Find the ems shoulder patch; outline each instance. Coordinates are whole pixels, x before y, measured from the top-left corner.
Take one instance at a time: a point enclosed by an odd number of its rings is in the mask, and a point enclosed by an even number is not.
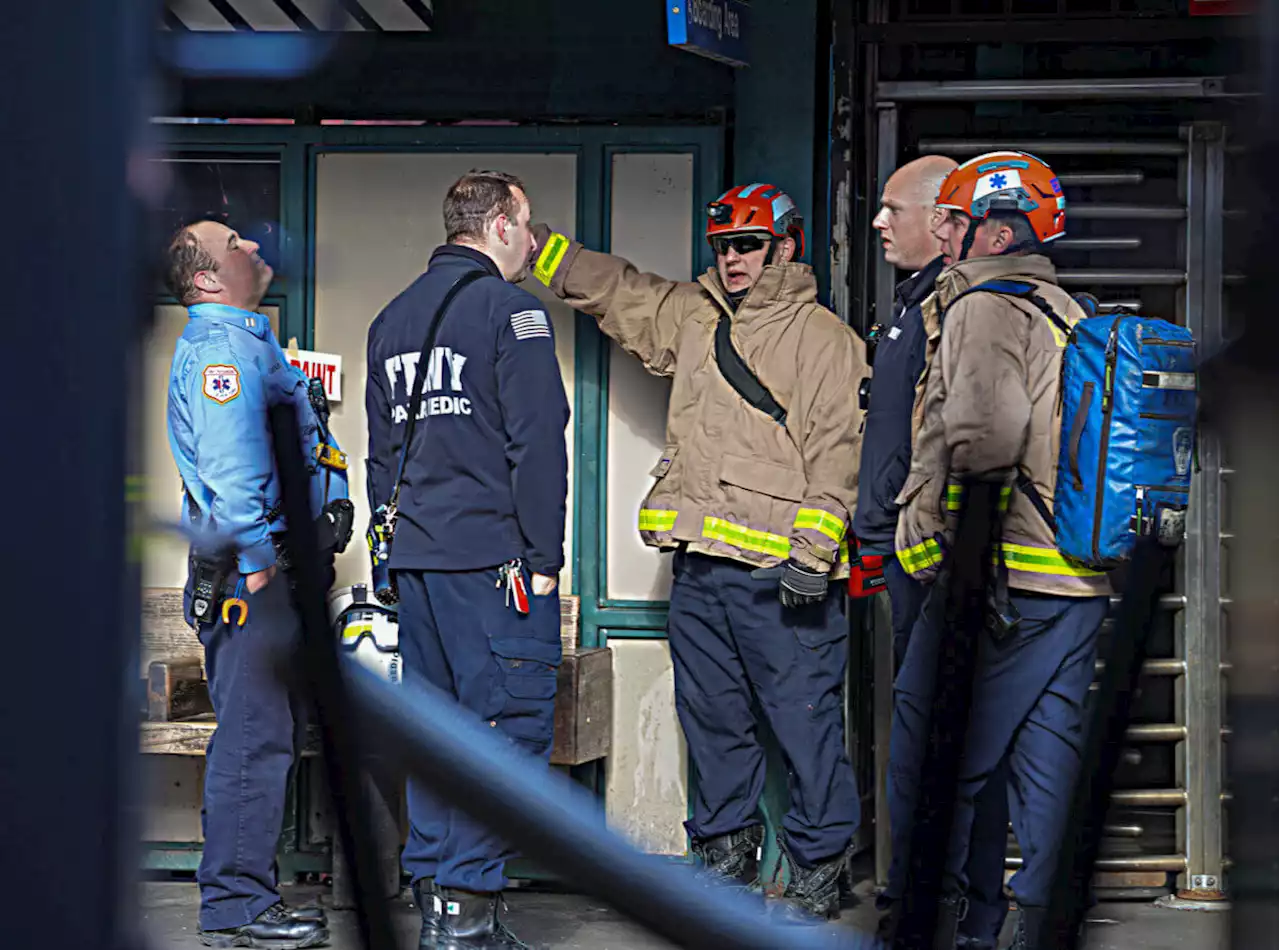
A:
[[[205,396],[220,404],[224,404],[239,396],[241,389],[239,371],[235,366],[223,364],[214,364],[204,367],[203,372],[203,392]]]
[[[551,332],[545,311],[540,310],[528,310],[512,314],[510,321],[517,340],[525,340],[539,338],[551,338]]]

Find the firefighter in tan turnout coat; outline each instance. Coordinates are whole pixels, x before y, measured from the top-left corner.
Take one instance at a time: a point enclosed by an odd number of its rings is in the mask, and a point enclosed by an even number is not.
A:
[[[708,878],[746,888],[757,884],[763,830],[757,808],[765,780],[765,753],[758,736],[753,702],[758,702],[786,757],[790,772],[790,807],[782,823],[781,847],[792,873],[780,911],[792,920],[815,921],[836,913],[839,874],[859,817],[859,800],[843,737],[842,691],[847,660],[847,626],[842,579],[848,575],[848,527],[856,504],[861,418],[856,399],[857,384],[868,374],[862,340],[819,302],[812,268],[795,261],[803,252],[803,224],[789,196],[769,184],[733,188],[708,206],[707,236],[716,254],[716,266],[689,283],[641,273],[622,258],[592,251],[543,225],[537,227],[534,276],[572,306],[599,319],[601,328],[654,374],[673,379],[664,452],[651,474],[656,480],[638,516],[645,544],[675,552],[668,634],[674,665],[677,709],[697,773],[697,792],[687,829]]]

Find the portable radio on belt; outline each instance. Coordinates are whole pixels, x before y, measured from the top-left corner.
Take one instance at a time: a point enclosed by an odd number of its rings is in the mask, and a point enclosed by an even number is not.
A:
[[[857,552],[851,559],[848,591],[850,596],[856,598],[864,598],[873,596],[887,589],[884,574],[884,564],[885,556],[868,554]]]
[[[233,565],[229,558],[192,555],[192,581],[191,614],[197,626],[203,623],[216,623],[224,594],[224,586]]]

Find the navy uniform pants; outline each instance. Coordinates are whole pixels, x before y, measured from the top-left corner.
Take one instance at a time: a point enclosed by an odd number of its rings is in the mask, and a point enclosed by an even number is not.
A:
[[[751,568],[726,560],[681,552],[676,557],[667,631],[674,665],[676,708],[698,778],[692,818],[685,824],[690,836],[701,839],[727,834],[761,822],[756,810],[765,784],[766,754],[759,738],[753,702],[759,706],[779,744],[789,770],[790,807],[781,824],[789,852],[806,867],[843,853],[861,819],[854,774],[846,753],[843,716],[843,690],[848,653],[844,590],[834,584],[825,602],[800,609],[783,608],[778,599],[778,579],[752,579]]]
[[[1015,632],[1000,642],[981,635],[970,718],[944,872],[944,891],[964,895],[970,886],[969,868],[973,867],[972,841],[984,817],[979,805],[984,794],[1006,790],[1015,833],[1024,863],[1008,884],[1020,905],[1047,906],[1079,768],[1084,738],[1089,687],[1093,680],[1097,635],[1110,605],[1106,597],[1072,598],[1014,592],[1011,599],[1022,618]],[[891,744],[906,742],[923,749],[931,708],[938,644],[944,632],[931,616],[930,602],[912,636],[905,665],[895,681],[895,707]],[[905,762],[891,769],[891,782],[909,780]],[[908,788],[902,798],[916,804]]]
[[[506,603],[505,588],[497,588],[497,568],[455,572],[398,571],[400,645],[406,671],[429,682],[508,737],[516,746],[544,764],[550,760],[557,672],[561,657],[559,596],[529,596],[530,612],[522,616]],[[411,781],[408,785],[408,811],[411,827],[402,862],[414,882],[431,876],[439,886],[481,892],[500,891],[506,886],[505,864],[513,853],[497,836],[459,810],[444,805],[423,786]]]
[[[306,730],[302,704],[278,674],[275,661],[297,650],[301,643],[301,623],[293,605],[287,576],[281,571],[257,594],[246,593],[239,574],[233,572],[226,584],[227,596],[238,595],[249,604],[245,626],[236,626],[237,612],[231,612],[231,624],[218,621],[201,629],[208,686],[218,724],[207,746],[202,815],[204,846],[197,877],[201,892],[200,925],[203,930],[231,929],[249,922],[278,901],[275,859],[282,826],[289,773]],[[190,579],[183,599],[190,618]]]
[[[1007,852],[1009,813],[1006,793],[1007,765],[1002,765],[999,772],[976,797],[967,866],[968,886],[968,911],[959,931],[975,950],[994,948],[1009,908],[1004,891],[1004,859]],[[895,728],[891,739],[888,791],[891,829],[892,857],[885,899],[900,900],[906,887],[918,771],[926,751],[928,706],[922,723],[912,720],[910,708],[894,714],[895,725],[901,722],[908,728]],[[930,589],[907,574],[893,554],[887,555],[884,570],[891,605],[892,635],[896,671],[903,669],[914,629],[921,623],[924,604]],[[895,705],[912,702],[913,694],[895,690]],[[936,663],[936,652],[930,648],[929,654]],[[926,646],[933,639],[926,635]]]

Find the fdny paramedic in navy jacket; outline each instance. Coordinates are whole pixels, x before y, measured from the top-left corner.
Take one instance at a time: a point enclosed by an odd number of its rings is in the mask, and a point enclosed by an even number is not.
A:
[[[380,313],[369,328],[366,402],[369,432],[369,494],[373,511],[391,498],[409,411],[419,414],[405,466],[390,562],[400,595],[400,638],[406,669],[448,693],[532,755],[548,761],[552,740],[556,671],[561,658],[557,578],[562,566],[567,487],[566,426],[570,415],[555,351],[552,325],[541,301],[511,283],[523,278],[534,243],[528,227],[530,207],[521,181],[502,172],[470,172],[451,186],[443,205],[448,244],[434,250],[427,270]],[[518,946],[497,916],[509,849],[489,831],[410,782],[408,807],[412,829],[403,855],[423,916],[421,947],[500,948]],[[444,315],[427,367],[418,362],[430,320],[449,289],[466,274],[477,271],[485,275],[461,289]],[[408,406],[416,373],[428,372],[419,407]]]

